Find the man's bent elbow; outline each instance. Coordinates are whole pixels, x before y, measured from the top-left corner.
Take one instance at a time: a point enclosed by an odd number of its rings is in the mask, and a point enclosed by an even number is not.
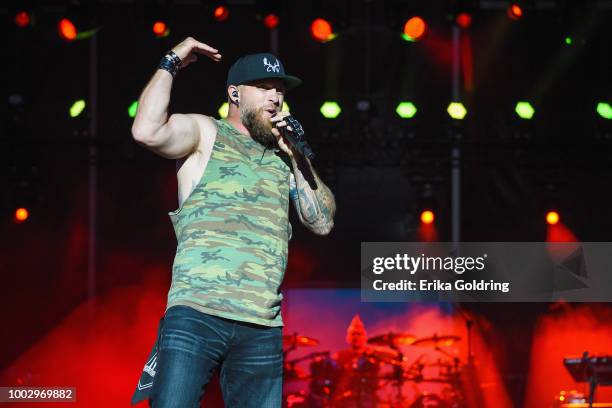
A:
[[[147,139],[148,138],[145,132],[140,128],[135,125],[133,125],[131,129],[132,138],[137,142],[140,144],[144,144],[144,143]]]
[[[155,139],[153,133],[135,125],[133,125],[131,129],[132,138],[139,144],[145,146],[151,146],[155,144]]]

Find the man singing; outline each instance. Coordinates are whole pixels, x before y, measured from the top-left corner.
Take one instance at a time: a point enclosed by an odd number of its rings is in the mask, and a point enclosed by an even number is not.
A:
[[[287,142],[278,130],[292,131],[285,121],[288,112],[280,112],[286,91],[299,85],[302,80],[286,74],[282,63],[271,53],[248,55],[237,60],[229,70],[226,89],[230,106],[227,120],[217,120],[201,114],[167,114],[171,88],[176,73],[203,55],[219,63],[221,55],[217,50],[192,38],[187,38],[167,53],[139,99],[138,110],[132,129],[133,139],[148,149],[166,158],[177,160],[179,209],[169,214],[176,234],[177,246],[166,310],[154,352],[145,369],[154,378],[149,396],[151,406],[157,408],[180,407],[198,407],[206,385],[215,369],[220,367],[220,381],[225,405],[229,407],[281,407],[282,371],[282,321],[280,313],[281,295],[279,288],[285,272],[291,228],[288,219],[288,207],[291,200],[302,223],[315,234],[326,235],[332,230],[335,205],[333,194],[320,179],[307,159]]]

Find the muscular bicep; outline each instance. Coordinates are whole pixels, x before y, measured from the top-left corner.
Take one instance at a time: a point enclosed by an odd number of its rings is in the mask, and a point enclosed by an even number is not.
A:
[[[166,158],[173,159],[177,159],[185,157],[191,154],[198,148],[201,138],[201,130],[198,119],[196,114],[174,114],[169,117],[168,121],[153,134],[148,137],[140,138],[136,138],[137,141],[148,149]]]
[[[171,159],[177,159],[185,157],[191,154],[197,149],[200,139],[200,129],[196,115],[188,114],[172,114],[168,121],[159,131],[163,133],[158,137],[159,143],[153,146],[147,146],[152,150],[164,157]]]

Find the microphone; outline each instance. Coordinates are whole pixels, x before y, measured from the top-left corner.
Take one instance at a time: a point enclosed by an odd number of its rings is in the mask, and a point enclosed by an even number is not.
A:
[[[286,141],[290,144],[292,148],[303,156],[311,160],[314,159],[315,156],[312,150],[306,141],[304,137],[304,131],[301,125],[293,116],[288,116],[284,118],[287,123],[292,129],[292,131],[288,131],[287,127],[283,127],[277,128]]]

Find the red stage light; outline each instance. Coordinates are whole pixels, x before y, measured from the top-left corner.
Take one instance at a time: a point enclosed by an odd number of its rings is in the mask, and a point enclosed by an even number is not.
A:
[[[554,225],[558,223],[560,219],[559,214],[555,211],[549,211],[546,215],[546,220],[549,225]]]
[[[421,212],[420,219],[423,224],[431,224],[434,222],[435,218],[434,212],[430,210],[425,210]]]
[[[523,14],[523,11],[521,7],[517,4],[511,4],[509,8],[507,13],[509,18],[513,20],[517,20],[521,18]]]
[[[19,208],[15,211],[14,218],[17,223],[20,223],[26,221],[29,216],[29,213],[27,209],[23,208]]]
[[[16,25],[23,28],[29,25],[31,20],[29,14],[25,11],[21,11],[16,14],[15,17],[14,22],[15,20]]]
[[[215,20],[222,22],[227,20],[229,17],[229,10],[227,7],[223,6],[217,6],[214,11],[213,15],[214,15]]]
[[[457,25],[462,28],[465,29],[469,28],[472,22],[472,18],[470,14],[465,12],[464,12],[457,14],[456,21]]]
[[[280,21],[278,16],[272,13],[265,16],[263,21],[265,26],[269,29],[273,29],[277,27]]]
[[[412,41],[416,41],[423,37],[425,33],[427,27],[425,21],[420,17],[416,16],[411,18],[405,23],[403,32],[406,37]]]
[[[165,36],[167,32],[168,29],[167,24],[161,21],[156,21],[153,25],[152,29],[155,36],[160,37]]]
[[[58,26],[58,31],[61,38],[68,41],[72,41],[76,39],[77,35],[77,30],[74,24],[67,18],[64,18],[59,21]]]
[[[310,27],[311,35],[315,40],[322,42],[329,40],[333,33],[332,27],[330,23],[326,20],[321,18],[317,18],[312,22]]]

